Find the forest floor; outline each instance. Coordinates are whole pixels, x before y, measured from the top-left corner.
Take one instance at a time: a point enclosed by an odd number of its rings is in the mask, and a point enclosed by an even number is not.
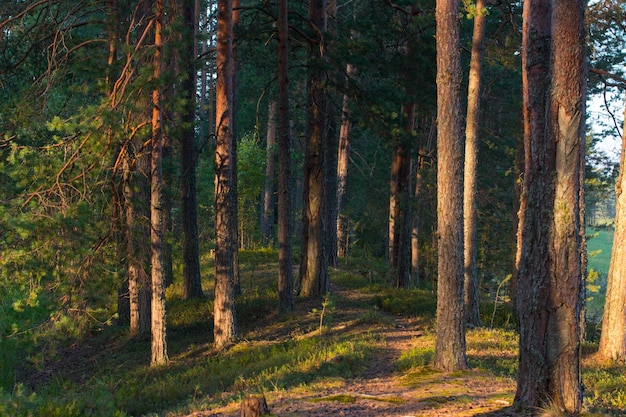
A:
[[[339,416],[432,417],[455,416],[459,417],[480,416],[491,417],[504,416],[515,417],[528,415],[512,409],[512,401],[515,390],[515,380],[509,377],[498,377],[484,370],[471,369],[466,371],[449,373],[436,372],[427,366],[407,371],[398,369],[398,364],[409,351],[425,347],[422,340],[431,329],[424,328],[420,319],[380,312],[375,325],[360,325],[354,328],[360,317],[368,314],[368,301],[361,293],[333,285],[333,293],[336,300],[350,300],[352,308],[336,307],[339,312],[334,314],[332,332],[341,332],[352,327],[351,332],[376,332],[379,347],[375,355],[370,358],[364,371],[352,379],[339,378],[312,386],[264,393],[272,416]],[[184,415],[187,417],[235,417],[240,415],[240,402],[234,402],[227,405],[204,411]],[[263,334],[264,338],[281,338],[280,334]],[[313,305],[299,305],[301,309],[312,309]],[[341,361],[342,357],[334,357],[332,361]],[[432,344],[432,338],[424,343]],[[511,352],[502,352],[505,356]]]
[[[242,402],[247,396],[263,393],[272,416],[289,417],[337,416],[360,417],[491,417],[560,416],[547,410],[518,411],[513,405],[517,367],[517,335],[511,323],[511,313],[501,304],[495,309],[493,303],[481,306],[485,326],[466,330],[468,370],[446,373],[434,370],[431,365],[435,348],[435,296],[430,289],[398,290],[387,285],[383,273],[364,274],[354,267],[331,271],[332,292],[326,299],[296,299],[296,312],[280,316],[276,314],[275,264],[257,259],[260,255],[254,253],[255,258],[242,268],[242,293],[237,300],[238,342],[218,353],[212,348],[212,294],[193,300],[182,300],[175,284],[168,291],[168,344],[170,362],[166,367],[149,367],[150,338],[131,338],[119,327],[111,326],[69,343],[41,352],[37,366],[26,366],[18,370],[17,379],[26,389],[24,395],[12,394],[12,416],[51,415],[58,416],[239,417]],[[592,360],[593,345],[588,345],[584,363],[585,400],[590,410],[603,410],[607,413],[586,413],[585,417],[626,416],[626,377],[622,366],[605,366]]]

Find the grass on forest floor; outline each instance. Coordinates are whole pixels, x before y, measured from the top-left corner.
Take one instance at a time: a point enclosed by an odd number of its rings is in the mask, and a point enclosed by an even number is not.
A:
[[[212,351],[212,297],[209,290],[202,299],[182,301],[176,283],[168,291],[168,338],[171,363],[165,367],[148,367],[150,341],[129,339],[121,330],[111,327],[94,336],[77,341],[46,360],[45,367],[22,374],[35,390],[18,383],[11,393],[0,392],[0,415],[23,416],[178,416],[240,401],[245,394],[257,392],[276,393],[284,396],[341,386],[347,381],[362,375],[381,349],[379,329],[391,326],[390,314],[418,317],[424,333],[395,363],[398,382],[410,386],[425,386],[423,402],[435,404],[453,396],[457,402],[468,401],[455,387],[479,384],[487,385],[495,380],[508,380],[508,390],[488,394],[510,403],[517,369],[517,336],[512,328],[474,329],[467,332],[467,351],[471,372],[443,374],[429,368],[434,352],[434,320],[436,304],[430,290],[395,290],[383,283],[385,272],[380,265],[349,264],[332,274],[332,282],[350,290],[345,298],[334,295],[324,300],[298,300],[296,312],[282,316],[276,316],[276,253],[268,251],[241,254],[241,283],[243,291],[236,301],[241,341],[220,353]],[[592,411],[621,416],[626,409],[626,383],[624,368],[599,364],[587,356],[585,363],[586,406]],[[348,397],[336,400],[352,401]]]

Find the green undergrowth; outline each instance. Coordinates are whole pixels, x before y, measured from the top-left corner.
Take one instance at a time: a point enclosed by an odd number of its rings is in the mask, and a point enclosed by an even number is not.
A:
[[[467,356],[471,371],[445,374],[432,369],[435,342],[434,323],[436,300],[431,291],[420,289],[403,290],[395,289],[384,283],[385,271],[375,261],[357,262],[351,260],[331,273],[332,284],[342,290],[320,300],[297,300],[297,311],[280,316],[276,314],[277,298],[276,292],[277,252],[264,249],[257,252],[243,252],[240,257],[241,291],[236,300],[240,340],[221,353],[212,350],[212,281],[210,272],[205,274],[204,297],[182,301],[180,283],[175,282],[167,291],[167,312],[170,364],[156,368],[148,366],[150,343],[147,339],[129,339],[124,330],[111,325],[75,341],[70,349],[46,354],[46,340],[27,346],[14,345],[13,350],[0,349],[3,368],[23,352],[43,352],[39,362],[26,364],[9,388],[0,391],[0,416],[105,417],[146,416],[177,417],[236,403],[250,393],[278,393],[284,397],[293,392],[317,392],[321,389],[337,389],[336,394],[323,397],[319,401],[351,402],[361,398],[354,394],[340,394],[348,380],[362,376],[380,355],[386,329],[393,329],[401,315],[419,331],[394,364],[393,370],[399,384],[412,388],[427,387],[422,401],[434,407],[440,402],[468,403],[472,400],[463,387],[500,381],[504,390],[489,393],[495,399],[512,400],[517,369],[517,334],[510,322],[508,306],[497,305],[496,313],[482,317],[495,317],[493,327],[467,329]],[[623,415],[626,408],[626,381],[623,367],[602,366],[591,362],[584,368],[585,402],[587,409],[607,415]],[[2,307],[9,317],[16,310],[5,302]],[[494,306],[486,304],[482,311],[492,312]],[[210,259],[204,259],[203,264],[210,271]],[[41,314],[40,307],[34,306],[32,313]],[[590,354],[595,348],[587,346],[585,352]],[[371,398],[385,402],[394,398]],[[5,322],[3,332],[11,331]]]

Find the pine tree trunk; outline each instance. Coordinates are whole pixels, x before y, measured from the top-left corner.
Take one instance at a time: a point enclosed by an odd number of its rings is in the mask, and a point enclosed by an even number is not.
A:
[[[623,363],[626,362],[626,302],[626,254],[625,247],[623,243],[626,239],[626,133],[625,128],[622,132],[622,143],[620,163],[620,172],[616,184],[616,210],[613,243],[606,295],[599,351],[599,355],[603,358]],[[624,127],[626,128],[626,118],[624,117]],[[625,105],[624,113],[626,117],[626,109]]]
[[[279,0],[278,23],[278,83],[279,87],[278,104],[278,157],[279,161],[278,184],[278,229],[279,263],[278,289],[279,299],[278,311],[281,313],[294,310],[293,276],[292,227],[291,184],[291,147],[289,117],[288,72],[288,0]]]
[[[266,167],[262,206],[263,208],[263,214],[261,220],[261,230],[266,243],[273,241],[274,207],[275,203],[274,198],[275,164],[276,123],[277,115],[277,106],[276,101],[271,100],[269,104],[268,109],[267,135],[266,138]]]
[[[123,173],[125,212],[125,222],[126,272],[128,281],[129,317],[130,335],[142,337],[149,333],[151,320],[150,316],[151,284],[148,273],[150,262],[149,242],[150,238],[150,225],[146,223],[150,216],[148,201],[150,200],[149,185],[148,181],[150,177],[150,154],[143,149],[141,141],[137,137],[131,142],[126,144],[124,152]],[[132,159],[136,160],[133,168]]]
[[[152,312],[151,328],[152,334],[151,353],[151,365],[160,365],[167,362],[165,295],[164,222],[163,211],[163,140],[162,107],[163,103],[161,86],[159,84],[161,77],[163,42],[162,37],[164,14],[163,0],[155,0],[155,46],[153,79],[156,84],[152,94],[152,102],[153,106],[152,113],[151,168],[151,203],[150,207],[151,229],[151,258],[152,300],[151,304]]]
[[[533,0],[524,3],[523,46],[522,64],[525,160],[523,187],[520,208],[517,253],[517,306],[520,334],[519,369],[515,402],[524,407],[541,407],[548,398],[547,378],[549,374],[545,351],[550,289],[549,235],[552,223],[551,212],[554,195],[552,180],[555,170],[554,136],[548,127],[547,112],[549,107],[548,96],[550,89],[550,74],[551,0]]]
[[[307,127],[304,174],[303,223],[302,250],[299,281],[299,295],[306,297],[318,296],[327,293],[330,289],[328,273],[328,257],[324,237],[326,208],[324,206],[326,199],[324,186],[326,182],[325,177],[325,162],[326,120],[327,112],[324,69],[322,67],[324,40],[321,35],[326,31],[326,0],[310,0],[309,5],[309,20],[320,36],[310,46],[310,64],[307,79]]]
[[[343,212],[344,206],[344,202],[347,191],[347,181],[350,152],[350,138],[352,119],[349,102],[349,97],[346,93],[343,98],[342,113],[342,120],[339,138],[337,162],[337,217],[336,221],[337,239],[337,257],[342,258],[347,256],[349,244],[348,224],[348,218]],[[355,67],[348,63],[346,67],[347,83],[355,75],[356,71]]]
[[[461,80],[459,30],[459,3],[454,0],[437,0],[436,13],[437,28],[436,32],[437,54],[437,127],[437,154],[438,160],[437,175],[438,255],[437,317],[436,341],[434,363],[436,369],[446,371],[468,369],[465,350],[465,327],[463,309],[463,285],[464,281],[463,262],[463,146],[461,126],[460,84]]]
[[[195,59],[196,41],[196,36],[189,36],[185,39],[186,47],[182,52],[183,56],[181,67],[186,69],[187,75],[181,86],[186,95],[186,101],[182,117],[184,125],[181,141],[181,191],[183,239],[183,288],[182,295],[183,299],[202,296],[201,279],[199,259],[199,251],[197,217],[196,172],[196,149],[195,130],[196,86],[197,75],[194,63]],[[183,2],[183,16],[188,35],[195,32],[197,27],[197,19],[194,6],[189,2]]]
[[[214,314],[214,343],[217,350],[222,349],[233,341],[236,336],[235,291],[235,268],[233,250],[236,246],[236,232],[235,215],[236,207],[233,196],[234,191],[233,152],[234,154],[232,125],[233,111],[233,77],[234,67],[232,62],[233,38],[233,0],[218,0],[217,56],[216,115],[215,189],[215,208],[216,212],[215,231],[216,236],[215,259],[215,291]]]
[[[479,290],[477,268],[477,205],[476,201],[477,181],[476,174],[478,150],[478,140],[480,116],[480,103],[482,72],[483,50],[486,21],[486,11],[483,0],[477,0],[474,22],[468,91],[468,103],[467,107],[464,176],[464,270],[465,274],[464,283],[464,296],[465,320],[467,324],[478,327],[481,323],[479,307]]]
[[[523,77],[526,157],[523,196],[520,213],[521,228],[518,246],[518,278],[517,301],[520,326],[520,346],[518,384],[515,400],[522,407],[533,408],[551,404],[569,413],[579,414],[582,404],[582,387],[580,373],[581,314],[583,301],[584,255],[584,227],[582,223],[582,174],[585,142],[584,127],[586,90],[584,65],[584,2],[573,3],[559,0],[552,2],[540,0],[524,3],[523,51]]]
[[[551,101],[552,129],[555,133],[556,149],[556,167],[554,211],[554,228],[551,245],[554,251],[553,264],[551,315],[548,324],[548,359],[552,367],[548,385],[550,398],[556,405],[570,413],[576,414],[581,411],[583,396],[580,355],[583,323],[584,285],[586,270],[583,182],[584,160],[586,141],[586,75],[585,38],[586,33],[584,26],[586,1],[554,0],[552,45],[553,53],[553,83]]]

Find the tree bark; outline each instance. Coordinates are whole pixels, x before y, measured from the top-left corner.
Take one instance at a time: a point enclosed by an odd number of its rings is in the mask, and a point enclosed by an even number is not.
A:
[[[278,185],[278,229],[279,263],[278,289],[279,297],[278,312],[282,313],[294,310],[293,277],[292,220],[291,191],[291,147],[289,119],[288,72],[288,0],[279,0],[278,23],[278,83],[279,87],[278,104],[278,156],[279,162]]]
[[[268,110],[267,135],[266,138],[266,167],[262,206],[263,206],[263,212],[261,225],[261,229],[265,242],[272,242],[273,238],[274,212],[274,207],[275,203],[274,198],[275,164],[275,157],[277,106],[277,102],[273,100],[269,103]]]
[[[324,234],[326,209],[324,204],[326,200],[325,191],[325,141],[327,141],[326,122],[327,111],[325,86],[326,80],[322,66],[322,61],[324,57],[324,34],[326,30],[326,0],[310,0],[309,5],[309,19],[316,33],[315,42],[311,42],[309,56],[309,67],[307,79],[307,127],[304,174],[303,223],[302,250],[298,293],[303,297],[318,296],[327,293],[330,289],[330,285],[328,273],[328,256],[326,249]]]
[[[182,116],[184,127],[181,140],[181,192],[183,239],[183,286],[182,295],[183,299],[202,296],[201,278],[199,258],[198,228],[197,221],[196,168],[196,158],[195,121],[197,77],[195,62],[196,51],[196,36],[188,36],[195,33],[198,25],[194,4],[183,1],[183,14],[184,22],[187,32],[186,46],[182,52],[183,56],[181,67],[186,69],[186,76],[181,87],[186,96],[186,101]]]
[[[438,249],[437,323],[434,365],[436,369],[446,371],[467,369],[464,317],[463,310],[463,285],[464,281],[463,264],[463,146],[460,110],[460,85],[461,81],[459,27],[459,3],[454,0],[437,0],[436,10],[437,78],[437,120],[438,124],[437,139],[438,159],[437,182]]]
[[[236,232],[235,215],[236,207],[233,196],[235,183],[234,178],[235,174],[233,164],[234,154],[232,123],[233,115],[233,77],[234,67],[232,62],[233,40],[233,0],[218,0],[217,47],[216,122],[215,183],[215,208],[216,212],[215,231],[216,236],[215,259],[214,343],[217,350],[222,349],[236,339],[235,290],[235,268],[233,252],[236,248]]]
[[[125,224],[126,270],[128,285],[129,311],[129,326],[131,335],[141,337],[149,333],[151,320],[150,316],[151,284],[148,272],[150,263],[149,241],[150,237],[150,226],[147,221],[150,217],[149,205],[150,195],[149,187],[150,171],[150,154],[144,149],[140,138],[135,137],[132,141],[128,142],[123,150],[123,165],[122,170],[125,207],[124,206]]]
[[[582,404],[582,388],[580,373],[581,312],[583,299],[584,257],[584,228],[582,224],[582,173],[584,158],[585,81],[584,34],[584,2],[534,0],[524,3],[523,50],[523,70],[525,165],[518,240],[517,306],[520,329],[519,373],[515,402],[522,407],[534,408],[552,404],[569,413],[579,414]]]
[[[155,43],[153,80],[155,85],[152,95],[152,105],[151,172],[151,202],[150,207],[151,229],[151,273],[152,289],[151,306],[152,310],[151,321],[152,340],[151,347],[151,365],[161,365],[167,363],[165,292],[164,225],[163,210],[163,158],[162,91],[160,83],[162,63],[163,41],[162,37],[164,14],[164,7],[163,0],[155,0]]]
[[[400,143],[396,144],[393,149],[391,169],[390,191],[390,224],[389,228],[390,238],[390,262],[393,285],[397,288],[409,288],[411,275],[410,271],[411,229],[412,222],[411,209],[412,198],[411,163],[410,148],[406,138],[402,138]],[[405,130],[410,137],[413,130],[414,116],[414,104],[402,105],[402,110],[405,121]]]
[[[480,104],[483,54],[486,20],[486,11],[483,0],[477,0],[474,21],[468,90],[468,98],[466,124],[465,159],[464,168],[464,247],[464,296],[465,320],[467,324],[474,326],[480,326],[481,322],[479,307],[479,290],[477,268],[477,205],[476,200],[477,182],[476,173],[478,153],[478,140],[480,117]]]
[[[622,144],[619,176],[616,183],[616,209],[613,244],[608,279],[599,351],[598,353],[600,357],[622,363],[626,362],[626,303],[623,302],[626,298],[626,253],[623,243],[626,238],[626,191],[626,135],[625,128],[622,132]],[[626,128],[626,118],[624,117],[624,127]],[[625,104],[624,114],[626,117],[626,108]]]
[[[347,216],[343,213],[344,207],[344,202],[347,191],[347,186],[348,170],[350,154],[350,137],[352,121],[348,94],[344,94],[342,109],[342,119],[339,138],[337,162],[337,217],[336,221],[337,247],[337,257],[342,258],[347,256],[349,244],[348,220]],[[346,67],[347,83],[356,74],[356,68],[352,65],[348,63]]]
[[[552,40],[553,58],[553,84],[551,100],[552,128],[556,143],[556,167],[554,213],[554,229],[551,245],[554,251],[552,284],[553,288],[551,315],[548,325],[548,359],[553,368],[549,380],[549,395],[554,403],[569,413],[577,414],[582,410],[583,392],[581,370],[581,347],[583,323],[584,289],[586,266],[583,181],[585,165],[584,161],[586,141],[586,96],[585,15],[586,1],[554,0]]]

